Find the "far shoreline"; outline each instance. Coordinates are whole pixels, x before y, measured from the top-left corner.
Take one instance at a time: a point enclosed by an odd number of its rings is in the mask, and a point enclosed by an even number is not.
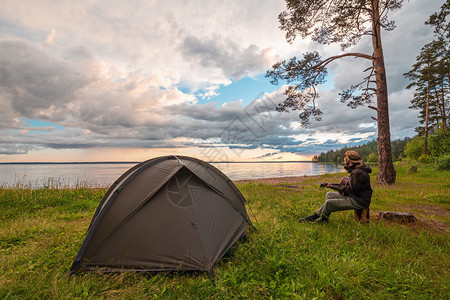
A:
[[[58,165],[59,164],[139,164],[145,161],[106,161],[100,162],[96,161],[88,162],[90,161],[82,162],[43,162],[28,162],[0,162],[0,165],[19,165],[24,164],[22,165],[30,164],[43,165],[50,164],[48,165],[54,164]],[[257,163],[327,163],[336,164],[336,162],[328,162],[306,161],[205,161],[206,163],[213,164],[224,164],[247,163],[252,164]]]

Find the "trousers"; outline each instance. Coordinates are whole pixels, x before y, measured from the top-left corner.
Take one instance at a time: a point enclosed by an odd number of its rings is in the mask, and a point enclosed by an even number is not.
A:
[[[337,192],[327,192],[326,196],[326,200],[319,210],[315,213],[322,217],[328,217],[333,212],[347,210],[361,209],[364,208],[362,205],[352,198],[348,196],[344,196]]]

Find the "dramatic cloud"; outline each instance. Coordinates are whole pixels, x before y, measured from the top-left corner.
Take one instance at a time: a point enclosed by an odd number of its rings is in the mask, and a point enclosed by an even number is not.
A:
[[[376,124],[371,118],[375,112],[367,108],[352,110],[339,101],[338,92],[361,79],[361,72],[368,64],[361,60],[348,59],[330,64],[330,82],[323,89],[317,103],[324,112],[323,122],[312,122],[309,128],[300,127],[297,112],[282,114],[275,111],[275,106],[284,99],[284,87],[268,89],[254,101],[245,100],[238,95],[245,91],[235,90],[236,97],[218,101],[223,86],[233,89],[235,81],[245,78],[262,77],[274,62],[313,50],[319,50],[323,56],[339,54],[339,46],[322,46],[299,39],[292,45],[288,44],[278,26],[278,14],[285,9],[283,1],[181,1],[173,0],[162,3],[151,1],[116,2],[83,0],[75,2],[31,1],[3,1],[0,16],[1,27],[0,40],[0,161],[20,160],[28,154],[53,149],[63,152],[68,149],[81,149],[87,151],[100,148],[147,149],[165,148],[178,149],[197,149],[204,159],[225,150],[228,158],[242,159],[244,151],[259,150],[252,158],[284,159],[286,152],[310,156],[332,148],[361,143],[376,138]],[[393,32],[383,32],[389,87],[392,134],[394,138],[413,135],[418,113],[408,108],[412,92],[404,90],[407,83],[401,74],[409,70],[422,46],[431,40],[432,32],[423,22],[442,5],[439,1],[415,1],[406,2],[403,8],[391,16],[398,26]],[[370,44],[363,40],[352,50],[370,53]]]
[[[216,39],[203,41],[193,36],[187,36],[180,47],[181,52],[185,55],[186,60],[199,63],[201,68],[220,68],[223,74],[226,78],[239,79],[245,76],[250,76],[264,72],[267,67],[274,59],[269,57],[271,50],[269,49],[260,50],[257,46],[253,44],[244,49],[240,49],[240,45],[230,40],[221,41]]]
[[[15,115],[30,118],[40,117],[40,112],[49,109],[55,105],[65,105],[74,99],[74,93],[89,83],[89,79],[83,74],[78,71],[73,63],[61,60],[54,57],[44,49],[40,49],[24,41],[10,41],[4,40],[0,42],[0,66],[1,70],[0,85],[2,96],[0,100],[4,107],[10,107]]]

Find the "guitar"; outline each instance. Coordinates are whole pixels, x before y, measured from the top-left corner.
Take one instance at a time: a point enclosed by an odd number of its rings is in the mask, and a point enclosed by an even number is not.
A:
[[[345,186],[347,185],[350,179],[350,178],[346,176],[341,179],[340,183],[333,183],[330,185],[335,186],[339,186],[337,187]],[[327,187],[327,182],[322,182],[324,183],[321,183],[320,187],[322,188]],[[342,194],[342,192],[340,191],[338,192]]]

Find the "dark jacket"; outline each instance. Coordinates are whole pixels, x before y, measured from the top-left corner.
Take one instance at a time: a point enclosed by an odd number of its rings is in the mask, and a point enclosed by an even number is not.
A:
[[[372,172],[371,168],[367,164],[364,163],[348,167],[347,165],[345,168],[350,174],[348,183],[344,186],[334,185],[331,187],[336,190],[345,195],[349,196],[365,207],[369,207],[373,190],[371,189],[369,172],[370,173]]]

